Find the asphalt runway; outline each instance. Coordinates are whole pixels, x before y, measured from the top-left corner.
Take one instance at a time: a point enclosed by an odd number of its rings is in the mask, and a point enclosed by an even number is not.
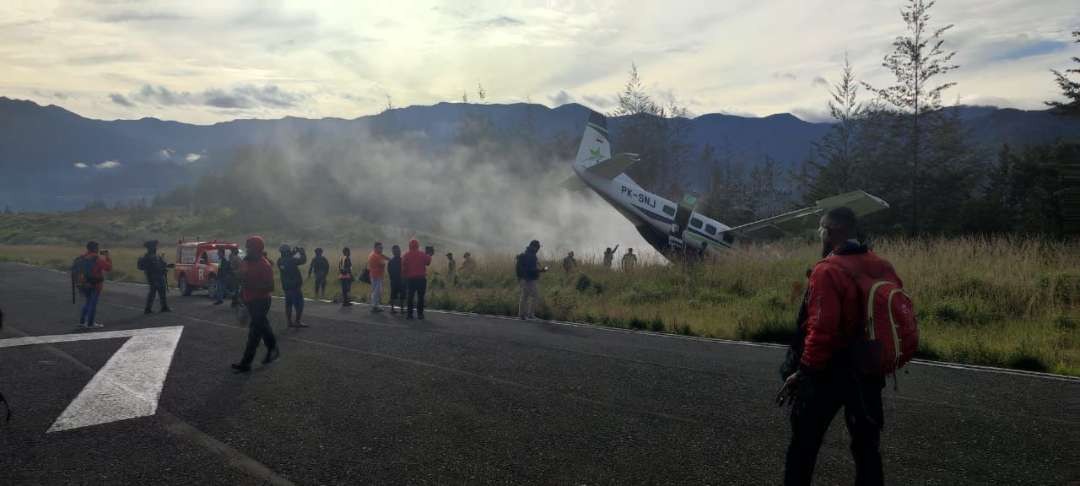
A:
[[[271,316],[283,352],[280,361],[262,367],[262,348],[251,374],[234,374],[228,366],[240,358],[247,332],[227,306],[212,306],[207,297],[170,294],[171,314],[142,315],[146,286],[108,282],[97,314],[102,330],[77,331],[78,306],[71,304],[68,276],[59,272],[0,263],[0,305],[6,316],[0,339],[0,389],[10,403],[13,419],[0,427],[0,484],[779,484],[789,430],[786,411],[771,404],[779,383],[781,348],[575,325],[429,312],[426,321],[408,321],[388,313],[373,315],[362,304],[349,308],[308,301],[305,316],[310,329],[285,330],[282,301],[274,300]],[[882,450],[888,484],[1076,484],[1080,479],[1080,380],[913,363],[900,378],[898,392],[887,386]],[[842,418],[834,420],[818,461],[817,484],[851,484],[854,471]]]

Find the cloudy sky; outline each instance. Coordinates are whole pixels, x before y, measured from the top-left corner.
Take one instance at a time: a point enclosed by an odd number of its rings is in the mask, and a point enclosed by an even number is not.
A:
[[[461,100],[464,90],[475,101],[478,83],[483,85],[489,102],[529,101],[554,106],[573,101],[607,112],[634,62],[653,95],[686,106],[695,114],[718,112],[753,115],[792,112],[808,120],[821,117],[826,98],[825,81],[835,81],[846,51],[860,78],[880,86],[893,81],[880,64],[894,37],[902,33],[901,0],[564,1],[423,1],[171,2],[111,0],[86,1],[8,0],[0,20],[0,95],[60,105],[86,116],[109,119],[151,117],[201,123],[252,117],[353,117],[380,112],[389,100],[396,106]],[[946,94],[947,101],[1038,109],[1058,92],[1048,69],[1067,68],[1080,45],[1071,42],[1070,31],[1080,29],[1080,10],[1074,0],[939,0],[932,12],[934,26],[956,25],[945,37],[961,67],[946,79],[960,83]]]

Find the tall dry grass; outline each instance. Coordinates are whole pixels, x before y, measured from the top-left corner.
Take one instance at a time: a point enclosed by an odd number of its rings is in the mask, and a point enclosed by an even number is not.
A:
[[[986,238],[889,239],[876,242],[875,251],[893,263],[916,305],[921,331],[920,355],[925,358],[1080,375],[1080,242],[1062,243],[1032,239]],[[804,287],[806,272],[819,257],[817,244],[785,242],[734,249],[706,264],[691,265],[644,262],[631,271],[603,268],[595,257],[585,257],[576,271],[566,274],[557,259],[546,262],[552,269],[539,282],[543,302],[536,313],[543,318],[586,322],[604,325],[732,339],[788,343],[794,333],[794,320]],[[501,315],[517,315],[518,290],[512,255],[479,255],[479,270],[470,276],[459,272],[454,283],[447,280],[444,258],[436,257],[429,279],[429,307]],[[63,268],[78,249],[65,247],[0,246],[0,259],[12,259]],[[140,250],[113,250],[117,268],[112,278],[142,280],[134,265]],[[365,300],[368,287],[357,283],[353,291],[354,299]],[[354,250],[354,261],[361,265],[367,252]],[[306,295],[312,295],[312,282],[307,281]]]

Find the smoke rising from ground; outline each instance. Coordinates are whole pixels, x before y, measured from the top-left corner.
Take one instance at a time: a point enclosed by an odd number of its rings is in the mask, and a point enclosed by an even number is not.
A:
[[[627,219],[591,192],[570,192],[559,185],[573,174],[570,164],[577,147],[577,136],[560,143],[532,139],[529,133],[503,129],[486,136],[455,136],[450,142],[433,140],[425,133],[380,134],[367,128],[339,136],[300,137],[284,133],[277,144],[246,149],[236,155],[221,189],[242,199],[241,212],[269,212],[261,216],[293,228],[304,228],[328,217],[350,216],[376,226],[371,237],[385,239],[387,244],[406,244],[405,238],[416,234],[433,236],[451,247],[437,249],[441,254],[447,251],[518,252],[533,238],[542,241],[544,255],[561,256],[572,249],[579,257],[598,256],[606,246],[620,245],[619,255],[629,246],[646,255],[652,252]],[[364,249],[372,242],[359,241],[351,243]]]

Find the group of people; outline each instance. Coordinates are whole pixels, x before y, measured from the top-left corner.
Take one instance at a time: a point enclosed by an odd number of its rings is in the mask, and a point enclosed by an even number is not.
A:
[[[621,269],[625,271],[631,270],[636,267],[638,261],[637,257],[632,248],[628,248],[621,260]],[[563,258],[562,265],[564,272],[570,273],[576,270],[578,266],[578,261],[576,260],[574,251],[569,251],[566,257]],[[614,261],[615,254],[619,245],[616,245],[614,248],[608,247],[604,250],[603,257],[603,266],[607,268],[612,268]]]
[[[883,420],[882,393],[884,378],[861,369],[854,351],[867,310],[859,305],[863,291],[844,269],[850,266],[875,277],[903,285],[892,266],[859,242],[855,213],[846,207],[829,211],[821,220],[822,260],[813,267],[797,321],[796,336],[781,374],[785,382],[776,396],[778,405],[790,404],[792,434],[786,457],[784,484],[810,484],[819,449],[832,418],[843,408],[855,462],[856,484],[883,484],[882,462],[879,449]],[[262,237],[252,236],[245,241],[246,255],[243,259],[220,259],[240,284],[238,295],[250,314],[249,333],[242,359],[231,367],[239,372],[249,371],[260,342],[268,348],[263,363],[274,362],[281,355],[268,318],[274,284],[273,265],[267,257]],[[367,260],[367,278],[371,284],[371,312],[381,312],[383,284],[389,280],[391,312],[403,311],[407,318],[423,318],[428,266],[432,263],[433,246],[421,251],[419,241],[412,239],[404,255],[398,245],[391,246],[391,256],[384,255],[382,243],[376,242]],[[80,327],[102,327],[93,320],[105,273],[111,270],[112,262],[107,251],[99,251],[98,243],[91,241],[72,267],[73,282],[85,298],[80,318]],[[307,327],[302,322],[303,302],[300,266],[307,262],[304,249],[281,245],[277,264],[286,298],[286,316],[290,326]],[[520,286],[519,317],[525,320],[534,318],[534,308],[540,296],[536,281],[549,269],[539,264],[540,241],[534,239],[516,259],[516,273]],[[146,309],[149,313],[155,293],[160,296],[161,312],[168,312],[164,289],[167,264],[156,252],[156,242],[147,242],[147,253],[139,261],[139,268],[145,272],[150,286]],[[341,306],[352,306],[349,295],[354,276],[350,248],[344,248],[337,267],[342,294]],[[319,248],[307,274],[315,276],[316,295],[323,297],[331,267]],[[623,259],[623,268],[632,267],[637,259],[629,249]],[[610,267],[617,247],[604,251],[604,265]],[[571,252],[562,263],[567,272],[577,264]],[[455,271],[452,255],[448,253],[448,275]]]
[[[421,251],[419,241],[413,238],[409,243],[409,250],[403,254],[399,245],[391,246],[391,255],[387,256],[384,251],[384,245],[380,242],[376,242],[367,258],[367,265],[361,274],[359,279],[372,285],[369,300],[373,314],[383,312],[382,301],[384,287],[388,283],[390,288],[388,304],[392,313],[404,313],[407,319],[424,319],[425,298],[427,289],[427,268],[431,265],[434,248],[430,246]],[[343,250],[337,267],[341,293],[341,306],[348,307],[354,305],[349,296],[353,282],[358,279],[354,274],[354,266],[351,256],[351,249],[346,246]],[[325,293],[325,281],[329,265],[320,260],[318,267],[315,271],[317,289],[321,287]],[[319,258],[321,258],[321,250],[316,250]]]

